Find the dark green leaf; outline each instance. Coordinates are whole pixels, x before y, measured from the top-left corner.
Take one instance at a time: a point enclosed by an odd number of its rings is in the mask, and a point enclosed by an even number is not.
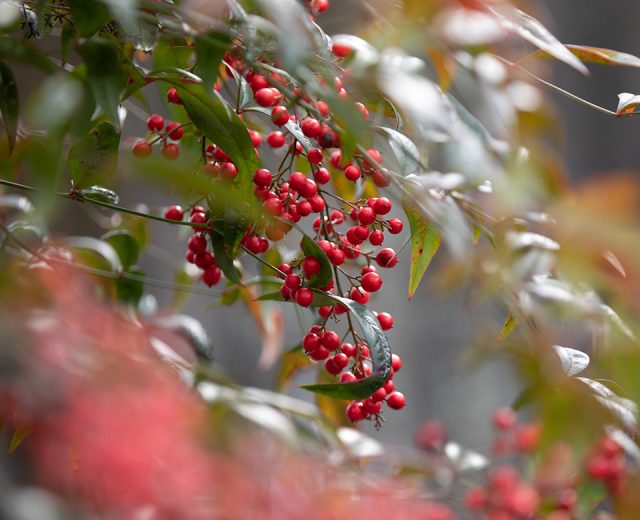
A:
[[[229,252],[225,246],[224,237],[218,233],[215,232],[210,235],[217,263],[227,279],[235,283],[241,283],[241,274],[238,269],[234,264],[234,257]]]
[[[144,283],[139,279],[135,279],[123,277],[115,280],[116,295],[119,301],[128,305],[135,307],[137,306],[144,293]],[[128,273],[140,277],[144,276],[143,271],[136,266],[131,266],[127,272]]]
[[[69,0],[69,6],[71,10],[71,16],[78,35],[82,37],[91,37],[99,30],[110,21],[110,15],[108,10],[102,3],[97,0]]]
[[[124,269],[127,269],[135,263],[138,258],[140,251],[140,246],[130,231],[123,229],[122,229],[109,232],[100,237],[112,246],[117,252]]]
[[[331,397],[349,400],[359,400],[368,397],[386,383],[391,370],[391,350],[387,339],[381,328],[375,315],[367,307],[346,298],[336,297],[333,298],[347,306],[360,326],[365,340],[370,351],[372,366],[371,374],[365,379],[350,383],[320,384],[303,386],[304,389]]]
[[[114,272],[122,272],[122,265],[118,253],[108,242],[91,237],[67,237],[65,240],[66,245],[75,250],[80,257],[90,266],[102,269],[106,268]]]
[[[408,297],[412,298],[420,283],[431,261],[439,249],[441,242],[440,236],[420,213],[406,202],[403,206],[409,222],[411,231],[412,252],[411,256]]]
[[[61,42],[61,61],[66,64],[68,55],[73,45],[76,34],[74,28],[72,24],[67,22],[63,24],[60,44]]]
[[[87,137],[77,143],[70,149],[68,160],[71,177],[75,187],[87,187],[102,182],[112,176],[116,169],[117,163],[117,156],[120,136],[113,125],[107,121],[93,128]]]
[[[15,79],[11,70],[4,61],[0,61],[0,112],[2,116],[7,133],[9,146],[9,150],[12,151],[15,145],[17,132],[19,112],[19,97]]]
[[[78,49],[86,67],[88,81],[96,101],[100,108],[113,124],[119,126],[118,107],[120,100],[120,96],[126,86],[127,76],[123,70],[119,49],[113,42],[103,39],[96,38],[88,41]]]
[[[196,73],[202,78],[204,89],[211,90],[217,78],[221,61],[227,49],[231,45],[231,40],[228,34],[213,31],[207,34],[197,36],[195,40],[196,60]]]
[[[332,267],[325,253],[315,241],[308,236],[304,235],[301,242],[301,248],[306,257],[314,257],[319,260],[321,267],[320,271],[309,280],[309,286],[315,288],[320,288],[327,287],[331,282],[333,278]]]

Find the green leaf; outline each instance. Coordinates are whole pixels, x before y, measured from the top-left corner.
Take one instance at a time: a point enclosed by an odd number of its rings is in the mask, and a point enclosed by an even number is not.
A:
[[[16,424],[10,443],[10,445],[8,449],[8,453],[11,454],[17,449],[24,440],[32,431],[30,427],[20,424]]]
[[[48,73],[53,73],[58,69],[52,61],[29,42],[22,41],[18,41],[9,36],[0,36],[0,59],[8,61],[17,61],[40,69]]]
[[[75,250],[77,253],[85,262],[88,266],[104,269],[105,267],[113,272],[122,272],[122,264],[115,248],[105,241],[90,237],[83,237],[67,237],[64,241],[66,245]]]
[[[239,108],[242,108],[252,102],[253,98],[253,94],[250,86],[244,77],[239,74],[235,69],[228,64],[229,63],[223,62],[227,70],[233,77],[236,83],[236,85],[240,90]]]
[[[309,280],[309,286],[315,288],[320,288],[327,287],[331,282],[333,278],[332,266],[325,253],[315,241],[308,236],[304,235],[301,242],[301,248],[306,257],[314,257],[319,260],[321,267],[320,271]]]
[[[377,130],[386,136],[388,143],[399,166],[399,173],[405,176],[414,172],[420,168],[422,162],[420,152],[414,142],[406,136],[396,130],[378,125]]]
[[[225,53],[231,42],[229,34],[213,31],[207,34],[197,36],[195,40],[196,59],[197,59],[195,72],[202,78],[204,89],[211,90],[217,78],[220,64]]]
[[[12,71],[4,61],[0,61],[0,112],[2,116],[5,128],[7,133],[10,153],[15,145],[18,125],[19,109],[19,96],[17,86]]]
[[[519,325],[511,313],[509,313],[506,318],[498,337],[498,342],[504,342],[507,338],[513,331]]]
[[[583,62],[607,65],[636,67],[640,67],[640,58],[633,55],[605,48],[576,45],[564,45],[568,50]],[[542,50],[535,52],[536,57],[549,58],[554,58],[550,54]]]
[[[234,264],[234,258],[225,246],[224,237],[218,233],[214,232],[210,234],[210,235],[217,263],[227,279],[235,283],[240,284],[241,282],[241,274],[237,267]]]
[[[135,263],[138,258],[140,251],[140,246],[130,231],[123,229],[122,229],[109,232],[100,237],[112,246],[116,251],[120,259],[122,265],[124,269],[127,269]]]
[[[101,186],[95,185],[88,188],[82,189],[79,192],[82,198],[113,204],[118,204],[119,200],[119,195],[114,191]]]
[[[323,384],[307,385],[301,388],[335,398],[349,400],[359,400],[368,397],[385,384],[391,371],[391,351],[389,343],[379,324],[375,315],[366,307],[349,299],[338,297],[333,298],[339,302],[345,305],[353,315],[360,326],[365,340],[370,351],[372,366],[371,374],[365,379],[350,383]]]
[[[88,41],[78,49],[86,67],[88,81],[95,99],[100,108],[113,124],[119,126],[118,107],[120,100],[120,96],[126,86],[127,76],[123,71],[119,49],[113,42],[103,39],[94,38]]]
[[[88,38],[92,36],[105,25],[110,21],[110,15],[108,10],[102,3],[97,0],[69,0],[69,6],[71,10],[71,17],[74,23],[74,26],[79,36]]]
[[[410,300],[415,293],[426,271],[439,248],[441,243],[441,237],[418,211],[406,202],[402,205],[409,222],[411,233],[412,251],[411,256],[408,296]]]
[[[275,387],[276,391],[281,391],[288,385],[300,369],[311,366],[311,360],[305,353],[300,344],[298,345],[282,354],[280,358],[278,370],[275,377]]]
[[[88,136],[77,143],[70,149],[68,159],[70,172],[74,187],[87,187],[102,182],[114,174],[117,166],[117,156],[120,136],[113,125],[108,122],[103,122],[91,130]]]
[[[182,86],[174,80],[177,86],[186,110],[197,129],[218,146],[229,156],[238,169],[238,174],[233,183],[249,201],[253,190],[253,175],[260,166],[246,126],[239,118],[230,105],[220,98],[217,94],[209,95],[201,85]]]
[[[119,301],[132,306],[133,308],[137,306],[144,293],[144,283],[138,279],[124,278],[116,278],[115,283],[116,295]],[[144,276],[144,272],[136,266],[131,266],[126,272],[140,277]]]

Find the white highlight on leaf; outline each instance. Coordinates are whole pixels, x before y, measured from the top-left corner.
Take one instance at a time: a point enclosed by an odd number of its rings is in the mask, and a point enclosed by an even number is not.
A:
[[[507,245],[513,249],[521,249],[533,247],[552,251],[556,251],[560,249],[560,245],[555,241],[543,235],[531,232],[525,232],[510,231],[505,235]]]
[[[589,356],[584,352],[571,348],[554,345],[553,347],[560,360],[563,370],[567,376],[573,376],[581,372],[586,369],[590,362]]]

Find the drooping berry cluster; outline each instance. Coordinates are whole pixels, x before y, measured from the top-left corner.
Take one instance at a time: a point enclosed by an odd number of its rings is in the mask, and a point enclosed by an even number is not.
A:
[[[266,164],[253,172],[254,194],[261,207],[261,215],[248,225],[240,245],[253,256],[263,255],[302,221],[308,218],[317,254],[299,253],[294,259],[272,268],[283,281],[280,297],[304,307],[316,307],[321,320],[303,339],[303,348],[312,361],[323,361],[325,370],[343,383],[366,378],[372,370],[368,346],[349,320],[343,337],[329,327],[331,321],[338,325],[339,317],[349,309],[334,297],[348,298],[365,306],[384,283],[377,268],[394,268],[399,258],[391,247],[380,248],[388,234],[399,234],[403,229],[403,220],[389,216],[393,209],[392,201],[383,196],[355,197],[350,201],[332,187],[332,181],[348,182],[371,191],[389,184],[391,175],[382,167],[383,155],[375,148],[359,148],[345,160],[338,127],[329,104],[322,99],[322,89],[314,95],[274,70],[278,64],[265,58],[248,63],[240,46],[225,55],[226,65],[242,77],[253,93],[253,103],[235,109],[245,123],[257,157],[264,142],[280,158],[276,169]],[[219,283],[223,276],[212,247],[212,233],[216,233],[211,209],[193,205],[188,212],[194,233],[189,239],[186,260],[202,270],[202,280],[208,287]],[[389,377],[385,384],[366,400],[351,402],[346,411],[348,418],[355,422],[370,418],[379,424],[383,402],[393,409],[404,408],[406,400]],[[133,145],[133,153],[140,158],[150,155],[152,143],[161,142],[163,156],[175,160],[179,154],[178,142],[183,135],[184,128],[175,122],[165,126],[163,118],[155,113],[149,117],[148,128],[156,140],[140,140]],[[203,153],[200,173],[223,183],[236,183],[240,169],[217,143],[207,143],[201,136]],[[336,44],[333,49],[337,74],[332,85],[319,77],[323,90],[344,99],[350,99],[345,86],[349,73],[337,65],[351,51]],[[393,328],[394,318],[387,312],[374,313],[383,331]],[[166,210],[165,218],[181,222],[185,212],[175,204]],[[170,89],[167,94],[168,103],[182,105],[178,90]],[[316,13],[325,10],[329,2],[312,0],[310,6]],[[357,111],[366,121],[369,116],[367,106],[354,101]],[[400,369],[402,361],[394,354],[391,375]],[[229,76],[218,80],[216,91],[223,92],[221,86],[233,79]]]

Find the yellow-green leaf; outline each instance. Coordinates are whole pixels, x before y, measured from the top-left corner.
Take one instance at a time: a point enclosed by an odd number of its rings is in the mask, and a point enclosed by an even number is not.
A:
[[[409,203],[405,202],[403,206],[410,225],[412,250],[411,257],[408,296],[410,300],[415,293],[427,269],[440,246],[441,242],[441,238],[437,231],[432,227],[424,216],[420,214],[418,210],[412,207]]]

